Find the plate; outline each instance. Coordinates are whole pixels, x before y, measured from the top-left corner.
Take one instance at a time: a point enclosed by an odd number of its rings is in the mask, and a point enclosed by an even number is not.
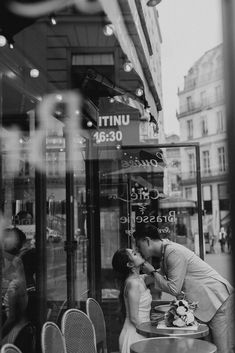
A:
[[[169,308],[170,310],[170,305],[168,304],[164,305],[159,305],[154,307],[154,309],[155,311],[160,313],[164,313],[168,312]]]

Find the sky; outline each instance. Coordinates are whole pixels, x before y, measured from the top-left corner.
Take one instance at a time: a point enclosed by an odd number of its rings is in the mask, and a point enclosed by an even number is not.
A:
[[[179,125],[176,116],[176,111],[178,108],[178,97],[177,95],[178,87],[183,88],[183,79],[192,65],[208,50],[222,42],[221,0],[163,0],[158,6],[159,18],[163,42],[162,45],[162,73],[163,95],[163,109],[165,130],[166,134],[179,133]]]

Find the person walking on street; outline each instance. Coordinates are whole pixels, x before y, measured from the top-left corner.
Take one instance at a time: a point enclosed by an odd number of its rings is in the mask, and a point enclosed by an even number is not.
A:
[[[146,260],[153,257],[161,259],[161,267],[160,271],[155,269],[150,263],[145,262],[143,266],[144,272],[153,276],[155,280],[155,284],[164,292],[168,293],[176,297],[180,295],[184,292],[186,300],[190,302],[197,302],[198,306],[195,312],[195,316],[199,321],[207,324],[211,330],[213,342],[217,347],[217,353],[232,353],[235,347],[234,326],[234,290],[230,283],[216,272],[215,270],[190,250],[183,246],[165,239],[160,238],[157,228],[152,225],[146,225],[143,229],[134,233],[137,247]]]
[[[227,235],[225,231],[224,227],[221,227],[219,234],[219,240],[221,248],[221,253],[224,253],[225,251],[226,237]]]

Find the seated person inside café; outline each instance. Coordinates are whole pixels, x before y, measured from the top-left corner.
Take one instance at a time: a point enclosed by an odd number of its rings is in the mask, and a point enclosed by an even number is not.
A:
[[[2,289],[2,315],[3,319],[2,334],[3,341],[8,342],[7,338],[17,325],[28,321],[27,316],[27,312],[28,298],[24,267],[23,263],[19,256],[22,247],[26,238],[23,232],[22,232],[17,228],[12,228],[3,230],[2,243],[3,250],[2,267],[3,276]]]

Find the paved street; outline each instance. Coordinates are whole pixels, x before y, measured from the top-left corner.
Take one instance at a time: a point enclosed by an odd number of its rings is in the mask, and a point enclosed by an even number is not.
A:
[[[216,254],[206,254],[205,259],[205,261],[209,264],[220,274],[224,277],[231,282],[232,282],[232,259],[231,254],[225,253],[221,253],[219,249],[216,249]]]

